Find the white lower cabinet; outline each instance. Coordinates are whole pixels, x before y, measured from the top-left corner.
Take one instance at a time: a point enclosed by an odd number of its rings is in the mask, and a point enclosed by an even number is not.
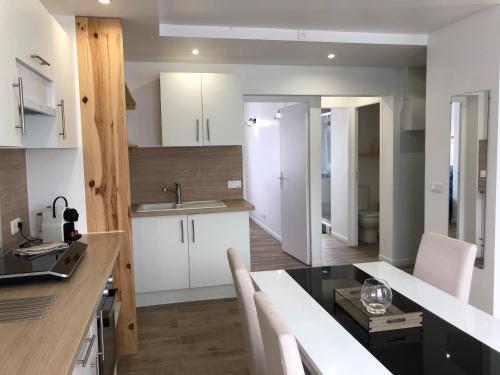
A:
[[[232,284],[232,278],[227,258],[227,249],[231,247],[237,249],[241,256],[246,260],[247,266],[249,265],[249,220],[247,212],[232,212],[228,213],[221,213],[190,215],[189,220],[190,241],[189,245],[190,275],[190,288]]]
[[[177,216],[160,216],[133,218],[133,227],[134,261],[137,293],[189,288],[189,258],[187,225],[188,215],[181,215]]]
[[[99,375],[98,364],[99,366],[98,343],[97,320],[95,318],[92,324],[83,343],[82,348],[72,373],[72,375]]]
[[[135,266],[136,292],[141,293],[216,286],[232,284],[232,280],[226,254],[228,247],[235,247],[238,251],[249,268],[250,262],[249,217],[247,211],[241,212],[231,212],[187,215],[140,217],[136,217],[132,220]]]

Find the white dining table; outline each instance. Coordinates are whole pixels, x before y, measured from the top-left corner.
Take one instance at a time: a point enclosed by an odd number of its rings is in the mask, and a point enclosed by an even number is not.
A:
[[[257,288],[267,294],[277,312],[296,339],[304,363],[312,373],[334,375],[373,374],[390,374],[389,370],[384,366],[316,301],[284,270],[252,272],[251,276]],[[495,350],[500,352],[500,320],[436,288],[385,262],[357,263],[353,265],[373,277],[385,279],[393,289],[421,306],[435,315]]]

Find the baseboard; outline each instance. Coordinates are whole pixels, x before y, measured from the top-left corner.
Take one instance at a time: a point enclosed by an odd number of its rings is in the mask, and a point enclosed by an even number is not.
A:
[[[416,258],[400,259],[392,259],[385,256],[381,254],[379,254],[379,260],[385,261],[386,262],[396,267],[403,266],[414,265],[415,263]]]
[[[250,220],[251,220],[257,225],[269,234],[276,239],[281,242],[281,236],[280,236],[273,231],[263,223],[261,221],[250,215]]]
[[[136,293],[136,307],[186,302],[207,300],[216,299],[232,298],[236,296],[234,288],[232,284],[224,285],[211,287],[183,289],[176,290],[142,293]]]
[[[340,240],[346,243],[347,244],[349,244],[349,242],[348,238],[337,233],[333,231],[332,230],[331,235]]]

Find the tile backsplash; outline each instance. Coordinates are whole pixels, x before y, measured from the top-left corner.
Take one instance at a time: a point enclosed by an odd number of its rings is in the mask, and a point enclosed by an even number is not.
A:
[[[228,181],[243,180],[242,146],[212,146],[210,147],[171,147],[165,148],[161,147],[139,148],[129,149],[132,203],[136,204],[141,203],[175,201],[175,194],[161,191],[164,186],[174,189],[174,182],[182,184],[183,200],[234,199],[243,198],[243,188],[228,189]]]
[[[0,149],[0,219],[1,229],[0,246],[0,253],[13,248],[24,240],[19,234],[12,236],[10,230],[10,221],[16,218],[20,218],[24,225],[23,233],[30,233],[29,226],[28,191],[27,187],[26,166],[26,159],[25,150],[21,149]]]

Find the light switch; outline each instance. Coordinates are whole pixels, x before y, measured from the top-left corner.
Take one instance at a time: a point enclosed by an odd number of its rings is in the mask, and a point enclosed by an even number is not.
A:
[[[441,183],[431,183],[431,187],[430,188],[431,192],[438,193],[443,193],[443,184]]]
[[[235,189],[240,188],[242,187],[242,183],[241,180],[235,180],[233,181],[228,181],[228,188],[231,189]]]

